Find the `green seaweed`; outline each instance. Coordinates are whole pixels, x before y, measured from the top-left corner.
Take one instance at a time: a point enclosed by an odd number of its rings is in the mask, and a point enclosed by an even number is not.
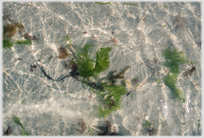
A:
[[[109,54],[108,56],[109,52],[113,49],[109,47],[106,48],[100,48],[100,51],[97,51],[96,56],[97,54],[95,68],[94,67],[94,72],[99,73],[105,71],[107,69],[108,69],[110,61],[109,63]]]
[[[131,98],[133,98],[133,92],[131,95]]]
[[[170,69],[170,72],[175,73],[179,73],[179,68],[178,64],[174,61],[170,61],[166,60],[164,64],[162,64]]]
[[[136,4],[129,4],[125,2],[124,3],[125,5],[134,6],[138,6],[138,4],[134,5]]]
[[[99,52],[98,50],[96,53],[96,61],[92,59],[89,58],[88,49],[93,46],[90,44],[85,44],[84,48],[76,54],[78,58],[76,60],[78,66],[78,70],[77,71],[79,72],[80,76],[88,78],[91,76],[97,77],[99,73],[106,70],[109,66],[109,55],[108,55],[112,48],[109,47],[105,48],[101,48]],[[94,65],[95,62],[95,67]]]
[[[167,26],[165,25],[162,26],[163,28]]]
[[[110,63],[109,58],[109,53],[112,49],[111,47],[101,48],[99,49],[101,50],[96,52],[96,59],[91,59],[88,51],[92,46],[92,44],[85,44],[85,45],[82,49],[78,50],[78,52],[76,55],[76,59],[77,68],[76,72],[82,77],[86,78],[86,80],[82,82],[90,87],[90,90],[94,92],[99,95],[99,99],[102,104],[103,102],[103,107],[101,104],[98,108],[99,112],[99,118],[103,117],[107,117],[111,112],[120,109],[121,99],[120,101],[121,96],[127,94],[127,91],[125,87],[118,85],[109,85],[106,83],[102,83],[97,80],[98,81],[96,82],[91,82],[87,79],[92,76],[96,78],[97,79],[99,74],[100,73],[108,69]],[[126,70],[131,67],[126,67],[125,70],[121,70],[123,71],[119,73],[119,76],[125,73]],[[71,64],[73,64],[72,61]]]
[[[13,46],[13,42],[12,44],[11,40],[7,39],[4,39],[3,42],[3,48],[9,48]]]
[[[25,45],[32,44],[32,41],[30,40],[19,40],[21,41],[16,41],[16,44],[24,44]]]
[[[15,116],[13,116],[12,119],[14,121],[16,125],[20,125],[21,129],[20,133],[21,135],[25,135],[28,136],[32,134],[26,131],[25,130],[23,124],[21,123],[19,118]]]
[[[177,98],[183,101],[184,102],[185,102],[185,98],[184,98],[181,96],[183,92],[177,88],[175,84],[176,84],[177,78],[177,74],[175,73],[170,73],[172,74],[169,73],[168,75],[164,76],[163,80],[164,82],[171,91],[173,93],[174,97],[172,98]]]
[[[136,84],[138,82],[139,78],[140,77],[135,77],[137,78],[132,79],[132,82]]]
[[[23,101],[21,103],[23,104],[25,100],[24,98]]]
[[[165,59],[165,63],[164,61],[162,64],[170,69],[170,72],[175,73],[179,73],[179,66],[180,64],[187,63],[188,61],[188,59],[181,50],[181,52],[176,51],[178,50],[176,49],[175,49],[171,51],[170,49],[166,49],[162,51],[162,53]]]
[[[104,117],[105,118],[114,111],[116,111],[121,108],[120,107],[121,102],[119,100],[118,102],[114,104],[111,108],[105,107],[104,109],[101,105],[99,108],[99,118]]]
[[[76,60],[78,67],[77,73],[78,71],[80,75],[80,76],[84,77],[88,77],[87,78],[91,76],[93,76],[93,72],[92,71],[94,68],[94,63],[95,61],[89,58],[88,51],[89,48],[93,46],[90,44],[85,44],[84,48],[80,51],[78,51],[77,56],[78,58]]]
[[[24,129],[24,127],[20,121],[18,117],[14,116],[13,115],[12,120],[16,123],[14,124],[20,125],[21,128]]]
[[[188,63],[189,61],[189,60],[184,54],[182,51],[180,52],[177,51],[177,49],[172,50],[172,51],[169,49],[165,49],[162,53],[165,59],[165,62],[162,64],[170,69],[170,73],[163,77],[163,80],[164,82],[169,88],[173,94],[175,96],[172,98],[177,98],[183,101],[184,103],[186,99],[181,96],[183,92],[177,88],[175,84],[177,80],[177,74],[179,74],[179,65],[184,63]]]
[[[66,37],[66,41],[70,42],[68,43],[71,44],[72,44],[72,42],[68,34]]]
[[[145,128],[149,128],[151,125],[152,124],[148,121],[145,121],[142,126]]]
[[[110,2],[103,3],[101,2],[94,2],[97,4],[110,4],[112,6]]]
[[[32,134],[28,132],[23,129],[20,131],[21,136],[22,135],[28,136]]]
[[[99,118],[103,117],[107,117],[112,111],[118,111],[116,110],[120,109],[121,99],[120,101],[121,97],[122,96],[128,93],[125,87],[118,85],[109,85],[105,83],[100,83],[101,87],[103,87],[103,90],[96,92],[98,94],[102,97],[101,102],[103,102],[105,105],[105,107],[100,106],[99,109],[100,115],[99,113]]]
[[[176,48],[172,50],[168,49],[163,50],[163,52],[162,53],[165,58],[165,59],[175,61],[177,63],[184,63],[189,59],[187,59],[182,51],[180,52],[178,52],[178,48],[177,50]]]
[[[167,6],[165,5],[162,6],[165,8],[167,8]]]

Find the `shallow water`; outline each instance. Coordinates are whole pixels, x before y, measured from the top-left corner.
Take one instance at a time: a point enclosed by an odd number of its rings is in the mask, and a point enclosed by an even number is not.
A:
[[[86,43],[94,45],[90,50],[91,58],[96,58],[95,54],[100,48],[109,47],[113,47],[109,54],[110,60],[110,65],[107,70],[100,74],[100,78],[107,76],[108,73],[115,70],[119,72],[127,66],[132,66],[125,73],[125,78],[126,82],[131,82],[131,80],[138,77],[138,82],[135,84],[126,83],[125,87],[130,94],[122,96],[120,110],[114,111],[106,118],[111,124],[111,129],[121,135],[130,135],[134,136],[149,135],[149,132],[144,127],[143,123],[147,120],[151,123],[151,127],[157,130],[154,135],[160,136],[167,135],[201,135],[201,37],[201,3],[195,2],[183,2],[179,3],[157,2],[146,3],[142,2],[130,3],[135,5],[127,5],[122,2],[111,2],[111,4],[99,4],[92,2],[79,3],[67,2],[16,2],[12,3],[8,2],[3,2],[3,14],[6,15],[10,14],[10,18],[17,22],[21,22],[25,27],[24,32],[37,37],[38,41],[32,40],[32,45],[15,45],[11,48],[3,49],[3,130],[5,131],[10,124],[12,131],[12,135],[21,135],[21,127],[12,121],[12,116],[17,116],[27,132],[33,135],[97,135],[96,126],[104,123],[105,118],[98,118],[98,114],[97,105],[101,104],[98,100],[98,96],[86,85],[72,77],[68,77],[60,81],[54,81],[49,79],[42,73],[41,66],[52,79],[57,79],[68,74],[71,71],[66,66],[74,56],[70,55],[64,59],[59,59],[57,48],[66,46],[66,34],[70,35],[74,49],[81,49]],[[179,66],[179,73],[176,84],[177,88],[183,91],[183,97],[187,100],[183,103],[178,99],[172,98],[172,92],[163,81],[163,77],[167,74],[169,70],[161,64],[165,60],[161,51],[167,48],[172,49],[177,48],[185,54],[194,64],[196,71],[190,76],[186,78],[182,75],[183,69],[187,68],[188,64],[183,64]],[[86,127],[84,131],[80,134],[81,122],[85,122]],[[12,38],[15,40],[23,39],[22,35],[18,33]],[[30,65],[37,65],[37,68],[30,69]],[[2,24],[6,24],[10,21],[4,20]],[[121,79],[116,84],[121,84]]]

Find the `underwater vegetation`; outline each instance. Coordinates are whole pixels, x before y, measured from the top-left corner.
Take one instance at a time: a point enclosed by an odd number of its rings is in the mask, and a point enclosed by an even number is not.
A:
[[[68,34],[66,37],[66,42],[67,40],[68,44],[72,44],[72,42]]]
[[[191,62],[191,69],[184,69],[183,76],[186,77],[189,75],[191,76],[195,70],[195,74],[196,72],[196,68],[197,67],[193,66],[192,60]]]
[[[9,125],[5,132],[4,131],[3,135],[10,135],[12,133],[12,129],[11,129],[10,125]]]
[[[79,133],[83,133],[85,131],[86,127],[86,123],[83,121],[78,124],[80,127],[80,129],[76,129]]]
[[[120,109],[121,101],[122,100],[120,100],[122,96],[128,93],[128,92],[125,87],[118,85],[110,85],[103,83],[101,83],[101,85],[103,89],[102,91],[95,92],[98,94],[102,97],[101,102],[106,106],[99,106],[99,110],[100,114],[99,113],[99,118],[103,117],[107,117],[112,111],[118,111],[116,110]]]
[[[21,135],[25,135],[28,136],[32,134],[26,131],[25,130],[23,125],[20,121],[18,117],[14,116],[13,115],[12,119],[15,123],[15,124],[20,126],[21,128],[21,133],[20,131]]]
[[[25,39],[30,40],[37,40],[39,39],[35,36],[32,36],[27,33],[26,33],[23,35]]]
[[[77,72],[79,72],[80,76],[86,77],[87,79],[92,76],[96,77],[97,78],[99,73],[104,71],[109,67],[109,63],[111,63],[107,60],[109,60],[109,55],[108,55],[112,48],[109,47],[105,48],[100,48],[100,51],[97,51],[96,54],[96,60],[90,59],[88,53],[88,49],[93,46],[90,44],[85,44],[84,48],[82,48],[82,50],[77,53],[77,56],[76,63],[78,67]],[[94,65],[95,63],[95,67]]]
[[[27,45],[32,44],[31,40],[22,40],[20,41],[16,41],[16,44],[22,44]]]
[[[179,65],[184,63],[188,62],[188,58],[186,57],[182,51],[180,52],[179,53],[177,49],[169,50],[171,49],[166,49],[162,51],[162,53],[165,59],[165,62],[161,64],[169,68],[170,70],[170,72],[175,73],[179,73]]]
[[[25,28],[21,23],[18,23],[14,24],[10,24],[6,26],[4,26],[4,37],[12,38],[17,32],[17,30],[22,34],[24,28]]]
[[[185,102],[185,98],[184,98],[181,96],[183,92],[177,88],[175,84],[176,84],[178,73],[179,75],[179,65],[184,63],[188,62],[188,59],[181,50],[181,52],[176,51],[178,50],[176,49],[171,50],[169,49],[165,49],[162,53],[165,59],[165,62],[163,63],[162,64],[170,69],[170,71],[167,75],[163,77],[163,80],[167,87],[169,87],[169,88],[173,94],[174,95],[173,98],[177,98],[184,102]]]
[[[101,2],[94,2],[97,4],[110,4],[112,6],[110,2],[103,3]]]
[[[58,48],[59,54],[58,58],[60,59],[64,59],[69,55],[70,55],[67,50],[68,49],[62,48],[64,47],[60,47]]]
[[[173,94],[175,96],[172,98],[177,98],[183,101],[184,103],[185,101],[185,97],[184,99],[181,95],[184,93],[182,91],[177,88],[175,84],[176,84],[177,78],[177,74],[175,73],[170,73],[172,74],[169,73],[168,75],[164,76],[163,80],[164,82],[169,88]]]
[[[10,39],[4,39],[3,42],[3,48],[8,48],[13,47],[14,44]],[[27,45],[31,45],[32,44],[31,40],[19,40],[14,43],[16,44],[21,45],[19,44]]]
[[[150,135],[150,136],[155,134],[157,131],[157,129],[153,128],[151,124],[151,122],[147,121],[145,121],[142,125],[144,129],[143,130],[142,129],[143,133]]]
[[[70,73],[70,75],[80,82],[79,77],[79,76],[86,79],[82,81],[81,82],[85,84],[91,88],[91,90],[100,96],[99,101],[103,104],[98,107],[99,109],[99,118],[103,117],[107,117],[112,111],[117,111],[120,107],[121,102],[120,100],[121,96],[126,94],[128,93],[125,87],[119,85],[115,85],[116,79],[120,78],[124,78],[122,75],[131,67],[129,66],[125,67],[122,71],[115,75],[113,75],[113,73],[107,77],[107,82],[105,83],[99,82],[98,78],[100,73],[108,69],[110,61],[109,60],[109,53],[112,49],[111,47],[101,48],[99,49],[101,50],[96,52],[96,59],[92,59],[91,60],[88,49],[92,47],[92,44],[85,44],[83,48],[79,50],[78,51],[75,55],[76,55],[76,58],[71,61],[70,64],[72,70]],[[93,77],[98,80],[93,82],[88,78]],[[110,82],[115,82],[113,83],[108,83]]]
[[[13,46],[15,44],[11,42],[12,41],[8,39],[4,39],[3,42],[3,48],[9,48]]]
[[[108,79],[110,82],[110,84],[115,84],[116,80],[119,79],[124,79],[124,76],[121,76],[125,74],[125,72],[132,66],[126,66],[122,71],[115,75],[114,74],[115,71],[111,71],[108,75]]]
[[[124,3],[125,5],[134,6],[140,6],[137,4],[129,4],[125,2]]]
[[[22,35],[23,31],[24,27],[25,28],[23,24],[21,23],[17,23],[15,24],[8,24],[8,25],[3,27],[3,48],[9,48],[13,46],[15,44],[20,44],[27,45],[32,44],[31,40],[38,40],[35,36],[33,37],[31,36],[27,33],[22,36],[24,36],[26,40],[18,40],[16,41],[11,38],[19,31]]]

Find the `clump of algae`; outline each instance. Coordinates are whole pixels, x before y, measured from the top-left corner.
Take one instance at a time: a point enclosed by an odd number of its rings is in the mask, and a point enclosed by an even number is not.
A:
[[[163,80],[164,82],[169,88],[173,94],[175,96],[172,98],[177,98],[183,101],[184,102],[185,102],[185,98],[182,97],[183,92],[177,88],[175,84],[176,84],[177,78],[177,74],[175,73],[170,73],[172,74],[169,73],[168,75],[164,76]]]
[[[163,78],[164,83],[167,85],[173,94],[175,96],[172,98],[177,98],[184,102],[185,102],[185,98],[182,97],[182,94],[183,92],[177,88],[175,84],[176,84],[178,73],[179,75],[179,65],[183,64],[187,62],[188,62],[188,58],[186,57],[182,51],[180,52],[179,53],[177,49],[172,50],[168,49],[166,49],[162,51],[162,53],[165,59],[165,62],[162,64],[170,69],[170,72],[165,76]]]
[[[15,43],[13,39],[12,41],[12,37],[17,33],[17,29],[21,34],[23,33],[23,29],[25,28],[22,23],[17,23],[15,24],[10,24],[6,26],[3,26],[3,46],[4,50],[6,48],[14,47],[12,46],[16,43],[17,44],[21,44],[25,45],[32,44],[31,40],[17,40]]]
[[[127,91],[125,87],[118,85],[108,85],[104,83],[101,83],[102,87],[103,87],[103,91],[95,92],[98,94],[103,98],[103,101],[105,105],[104,107],[100,106],[99,109],[99,118],[103,117],[107,117],[111,112],[116,111],[119,109],[120,109],[121,104],[121,100],[120,100],[123,95],[127,94]]]
[[[4,39],[3,42],[3,48],[9,48],[13,46],[15,44],[11,42],[12,41],[8,39]]]
[[[23,135],[25,135],[28,136],[32,134],[26,131],[25,130],[25,129],[22,123],[21,123],[19,118],[15,116],[13,116],[12,119],[17,126],[18,124],[21,128],[21,130],[20,134]]]
[[[92,59],[91,60],[88,49],[92,47],[92,44],[85,44],[85,46],[74,55],[76,55],[74,64],[75,63],[76,65],[75,74],[77,74],[81,77],[86,81],[81,81],[85,84],[90,87],[91,91],[95,92],[99,97],[100,100],[99,100],[101,104],[97,107],[99,111],[99,118],[103,117],[107,117],[111,112],[116,111],[121,108],[121,100],[120,100],[122,96],[123,95],[127,94],[127,91],[125,87],[119,85],[115,85],[114,83],[111,84],[107,82],[100,82],[99,74],[104,71],[108,69],[110,61],[109,60],[109,53],[112,49],[111,47],[101,48],[100,49],[100,50],[96,52],[96,59]],[[90,81],[90,77],[94,77],[96,81]],[[125,71],[124,71],[117,76],[123,75]],[[67,39],[68,42],[71,39]]]
[[[171,51],[170,49],[166,49],[162,51],[162,53],[165,59],[165,62],[162,64],[170,69],[170,72],[175,73],[179,73],[179,65],[187,62],[188,60],[188,59],[181,50],[181,52],[177,52],[179,51],[176,49],[175,49]]]

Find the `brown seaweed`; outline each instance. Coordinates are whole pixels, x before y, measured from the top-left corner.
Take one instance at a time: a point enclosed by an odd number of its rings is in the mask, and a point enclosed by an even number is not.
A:
[[[21,23],[17,23],[14,25],[15,24],[10,24],[5,27],[4,32],[4,37],[7,36],[8,38],[12,38],[17,32],[17,30],[22,34],[24,28],[25,28]]]
[[[124,79],[124,76],[121,76],[125,74],[125,72],[132,66],[126,66],[122,71],[115,75],[113,75],[115,71],[110,72],[108,75],[108,80],[112,83],[110,84],[114,84],[115,83],[117,79]]]
[[[69,55],[70,55],[67,50],[68,49],[62,48],[64,47],[60,47],[58,48],[59,54],[58,58],[60,59],[64,59]]]
[[[183,72],[183,76],[186,77],[190,75],[191,76],[195,70],[195,74],[196,72],[196,67],[192,65],[192,61],[191,63],[191,69],[183,69],[186,71]]]
[[[35,65],[30,65],[30,71],[33,72],[33,70],[37,68],[37,66]]]
[[[83,120],[81,124],[79,124],[81,130],[77,129],[76,130],[81,133],[83,133],[85,131],[86,127],[86,124]]]
[[[7,129],[4,133],[3,135],[10,135],[12,132],[12,128],[11,130],[10,124]]]
[[[26,33],[23,35],[25,39],[30,40],[37,40],[39,39],[35,36],[32,36],[27,33]]]
[[[16,34],[17,30],[16,29],[16,25],[10,24],[9,25],[5,27],[4,34],[4,38],[6,36],[10,38],[12,37]]]

